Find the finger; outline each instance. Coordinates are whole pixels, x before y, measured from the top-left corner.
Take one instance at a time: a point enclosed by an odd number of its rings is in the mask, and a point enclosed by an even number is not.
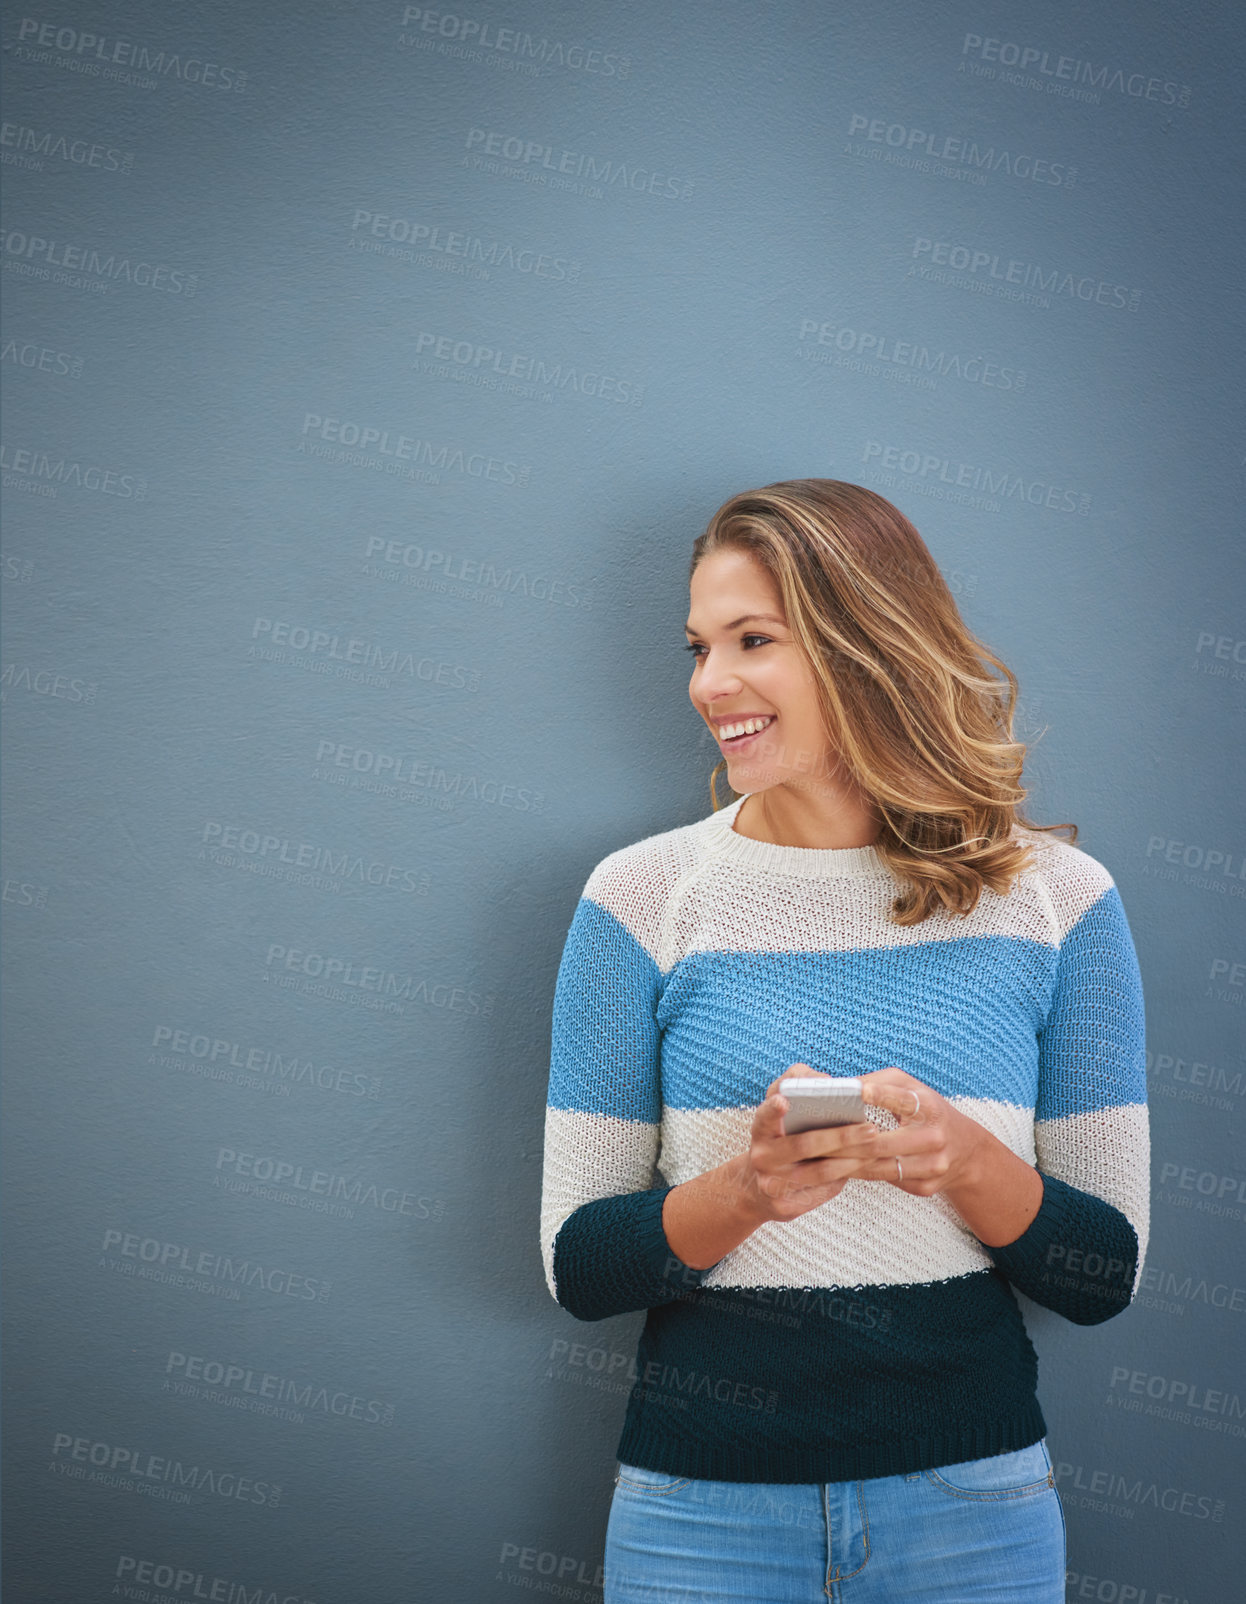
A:
[[[863,1077],[862,1098],[866,1103],[886,1109],[904,1123],[922,1120],[928,1112],[932,1112],[938,1096],[932,1088],[894,1068],[887,1068]]]
[[[759,1117],[757,1129],[759,1133],[769,1138],[782,1138],[784,1134],[781,1122],[782,1115],[787,1112],[790,1105],[780,1090],[783,1079],[796,1076],[834,1079],[825,1072],[816,1070],[805,1064],[795,1063],[768,1085],[765,1098],[758,1109],[766,1112]]]
[[[807,1065],[800,1063],[795,1063],[772,1081],[767,1089],[767,1095],[775,1091],[780,1087],[783,1080],[789,1078],[833,1078],[826,1072],[817,1070]]]
[[[790,1168],[780,1172],[760,1174],[758,1182],[759,1188],[771,1201],[798,1201],[806,1205],[812,1201],[822,1201],[836,1194],[850,1177],[848,1174],[831,1176],[804,1172],[802,1168]]]
[[[877,1158],[862,1174],[859,1178],[874,1181],[880,1181],[901,1188],[920,1178],[916,1172],[917,1159],[901,1157],[897,1165],[897,1157]]]
[[[790,1144],[788,1151],[793,1162],[802,1162],[818,1158],[844,1156],[852,1157],[863,1151],[872,1151],[881,1133],[876,1125],[867,1121],[832,1127],[822,1127],[792,1134],[787,1140]]]
[[[864,1090],[894,1089],[908,1087],[920,1087],[923,1083],[896,1066],[887,1066],[860,1076]]]
[[[946,1151],[946,1140],[937,1127],[920,1121],[896,1126],[881,1133],[877,1142],[869,1151],[872,1158],[881,1164],[894,1166],[897,1156],[907,1171],[911,1161],[916,1163]]]
[[[854,1156],[808,1159],[784,1172],[793,1187],[815,1188],[820,1185],[842,1184],[851,1179],[882,1179],[888,1166],[881,1163],[868,1154],[864,1153]],[[896,1162],[892,1160],[888,1162],[894,1179]]]
[[[784,1079],[797,1076],[810,1076],[824,1073],[812,1069],[806,1065],[797,1063],[792,1065],[769,1083],[764,1094],[767,1098],[776,1093]]]
[[[788,1099],[777,1092],[777,1081],[772,1086],[763,1102],[759,1105],[754,1121],[754,1134],[766,1140],[777,1139],[783,1137],[782,1116],[790,1106]]]

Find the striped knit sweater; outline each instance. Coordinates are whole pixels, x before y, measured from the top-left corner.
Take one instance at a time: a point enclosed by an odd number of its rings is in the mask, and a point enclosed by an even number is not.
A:
[[[1025,1447],[1044,1435],[1035,1356],[1013,1288],[1080,1325],[1099,1323],[1128,1306],[1138,1283],[1148,1232],[1149,1135],[1145,1100],[1143,1000],[1138,965],[1121,900],[1109,872],[1090,855],[1053,836],[1015,828],[1036,854],[1005,896],[986,890],[968,918],[940,912],[906,928],[887,918],[898,883],[873,847],[810,850],[755,841],[732,828],[743,797],[718,812],[611,853],[592,870],[573,917],[556,980],[540,1237],[547,1281],[559,1304],[584,1322],[647,1309],[618,1454],[621,1461],[679,1476],[750,1482],[819,1482],[898,1474]],[[1014,1243],[984,1246],[942,1197],[914,1197],[885,1182],[850,1180],[839,1194],[795,1220],[766,1222],[709,1270],[691,1269],[670,1252],[660,1220],[665,1192],[747,1150],[753,1113],[769,1082],[797,1061],[832,1074],[862,1074],[893,1063],[939,1092],[1040,1170],[1044,1196],[1036,1219]]]

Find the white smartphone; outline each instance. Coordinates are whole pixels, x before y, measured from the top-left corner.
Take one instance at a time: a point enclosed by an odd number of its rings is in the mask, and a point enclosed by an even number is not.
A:
[[[828,1128],[865,1121],[867,1117],[860,1077],[830,1077],[794,1076],[781,1080],[779,1090],[789,1101],[789,1110],[783,1117],[783,1134],[794,1134],[812,1129]]]

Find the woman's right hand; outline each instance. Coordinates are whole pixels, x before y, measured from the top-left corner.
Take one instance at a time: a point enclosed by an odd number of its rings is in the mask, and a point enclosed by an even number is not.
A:
[[[769,1084],[765,1100],[758,1106],[752,1123],[750,1146],[738,1176],[749,1204],[761,1221],[794,1219],[836,1196],[849,1180],[876,1166],[875,1149],[880,1129],[870,1121],[783,1135],[782,1118],[789,1105],[779,1090],[781,1080],[790,1075],[833,1077],[802,1064],[795,1064]]]
[[[836,1196],[848,1180],[858,1176],[880,1178],[880,1162],[875,1153],[880,1127],[870,1122],[782,1135],[782,1117],[789,1103],[778,1091],[782,1075],[769,1084],[765,1100],[755,1109],[748,1151],[669,1189],[663,1204],[662,1221],[668,1246],[679,1262],[696,1269],[710,1269],[765,1222],[792,1220]],[[803,1064],[793,1064],[783,1074],[826,1075]]]

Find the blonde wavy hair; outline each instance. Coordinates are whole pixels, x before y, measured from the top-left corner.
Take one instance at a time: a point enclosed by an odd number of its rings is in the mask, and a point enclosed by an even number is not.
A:
[[[915,926],[938,908],[967,916],[976,906],[984,886],[1005,895],[1017,874],[1031,864],[1032,849],[1013,829],[1078,832],[1076,824],[1038,825],[1021,814],[1019,804],[1028,794],[1021,781],[1026,746],[1012,737],[1018,682],[1006,665],[970,632],[931,553],[911,522],[887,500],[864,487],[837,480],[806,479],[782,482],[735,495],[725,502],[693,545],[689,576],[710,552],[736,548],[753,556],[776,582],[790,629],[812,668],[830,743],[881,817],[881,833],[872,845],[903,885],[890,910],[896,925]],[[717,780],[727,764],[722,758],[709,777],[713,810],[720,809]]]

